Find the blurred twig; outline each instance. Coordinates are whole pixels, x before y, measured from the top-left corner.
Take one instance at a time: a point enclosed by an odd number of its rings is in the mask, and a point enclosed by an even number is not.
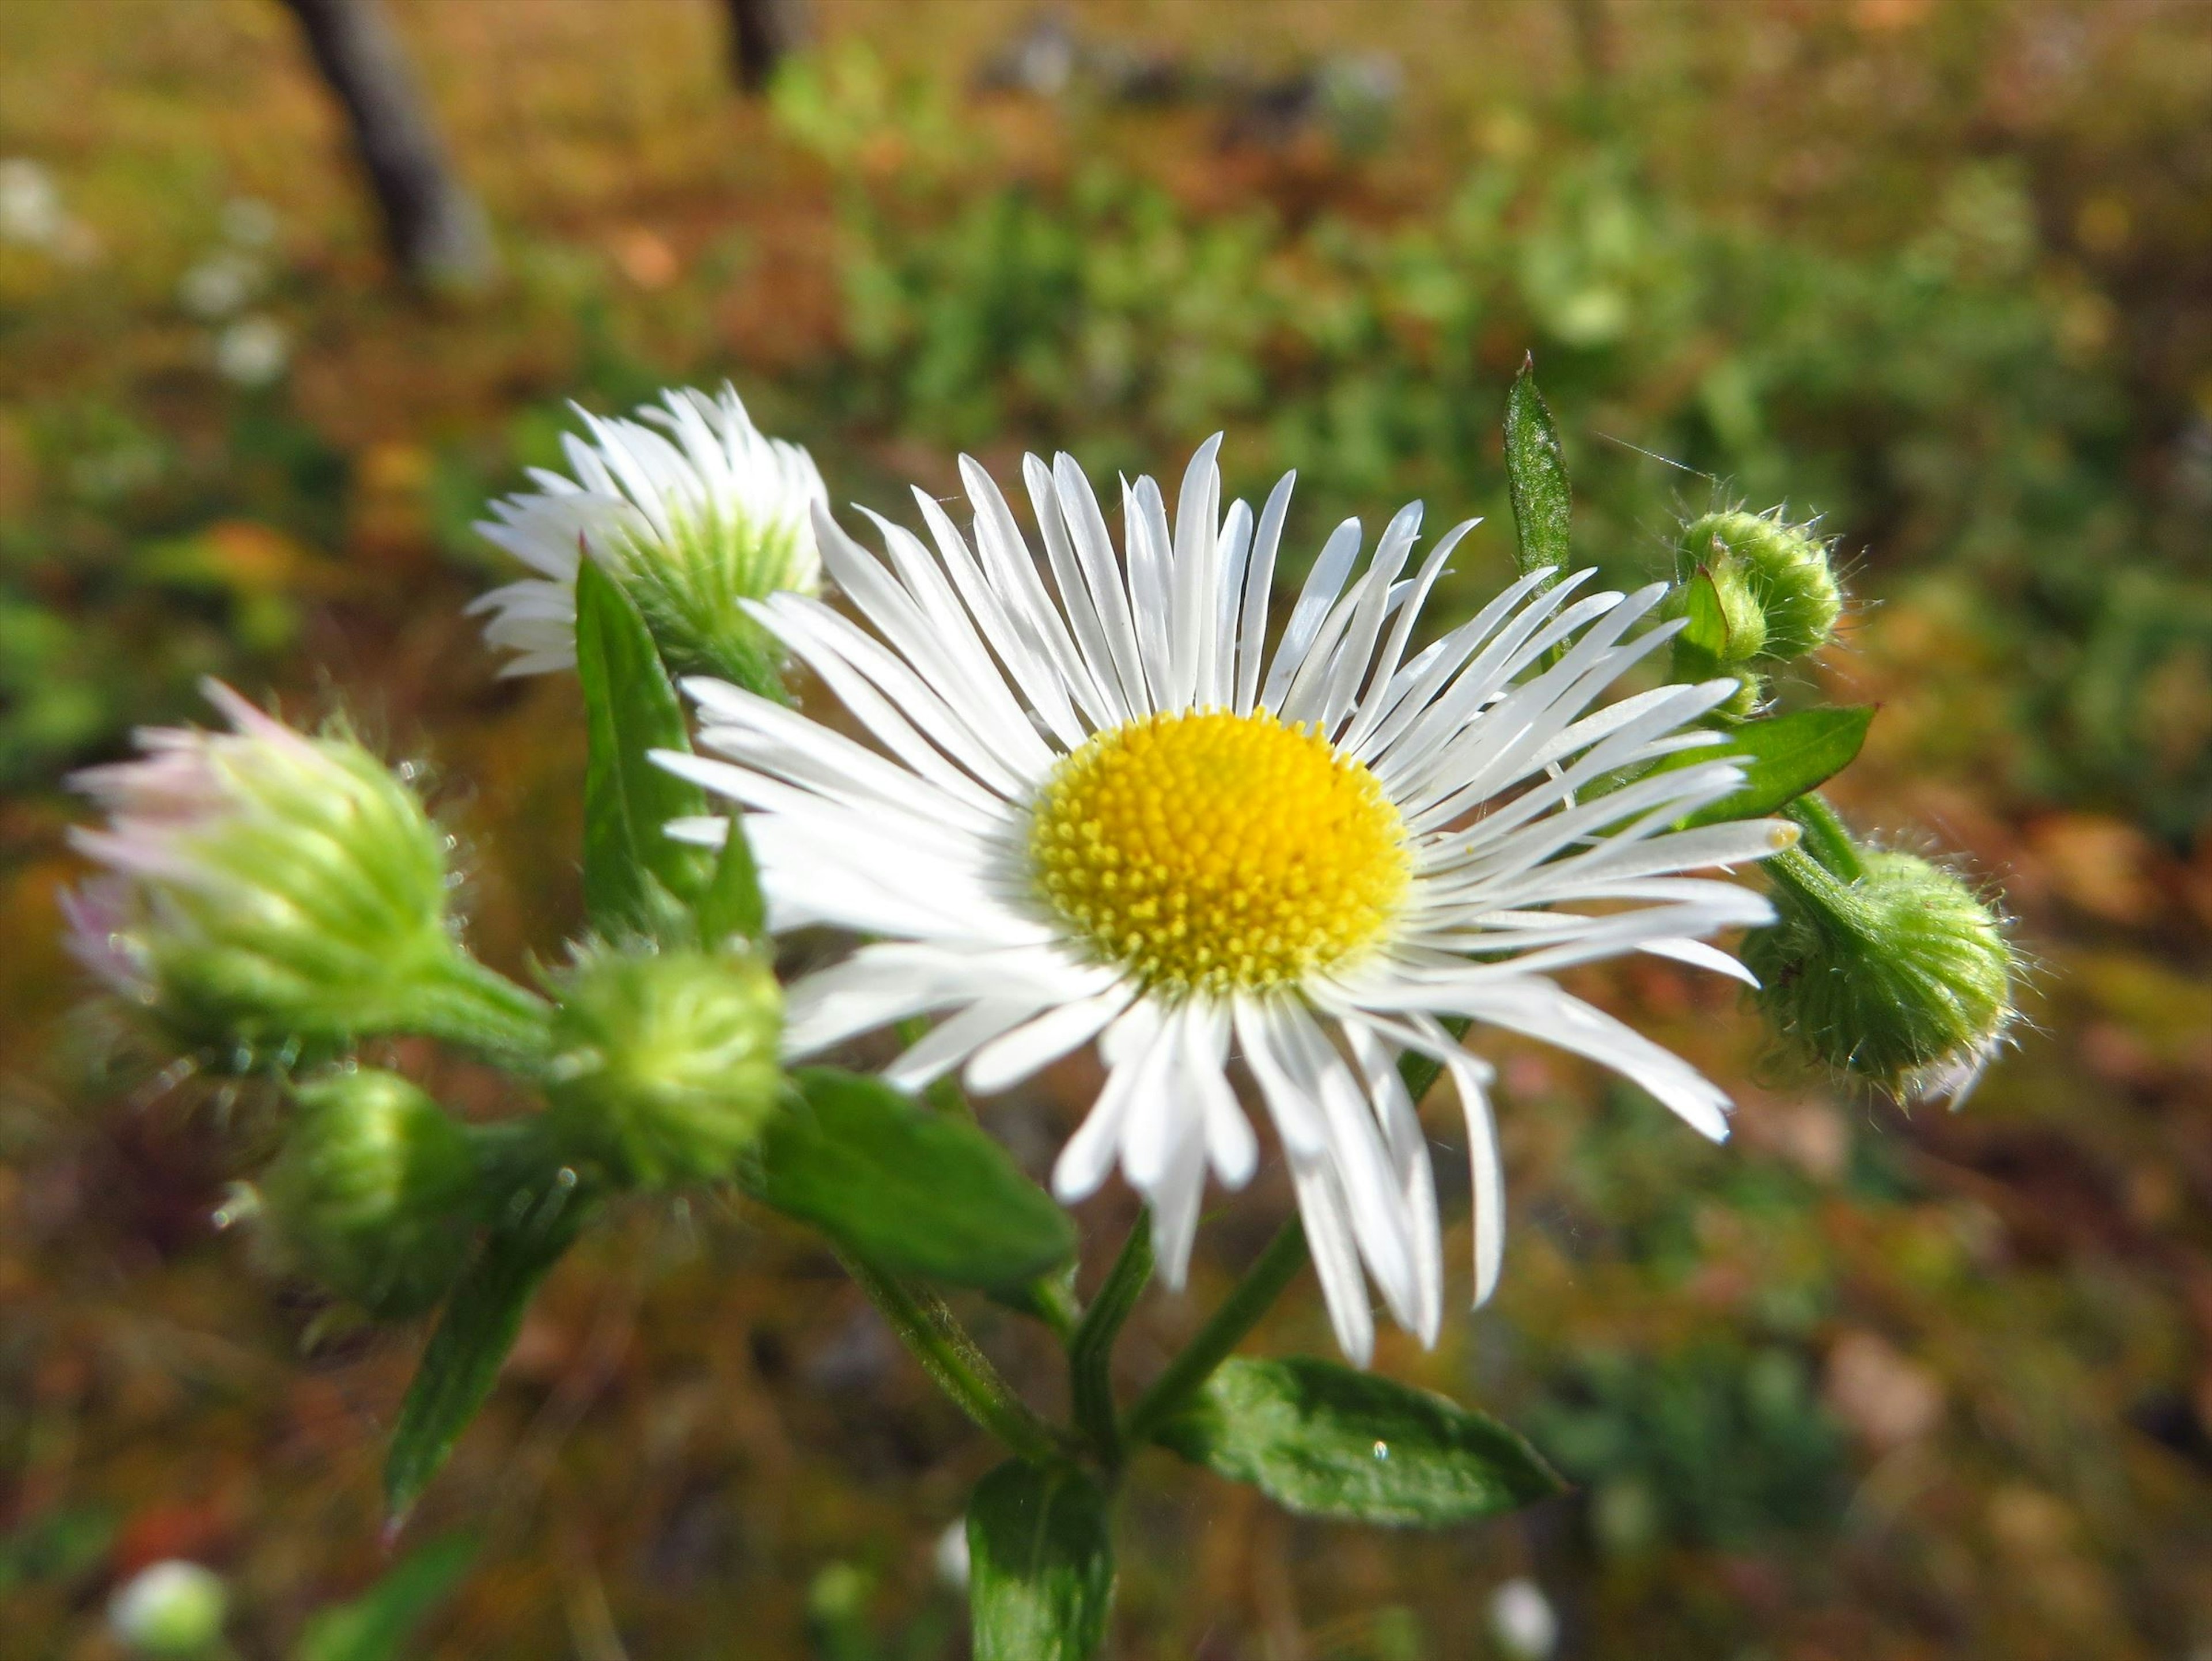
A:
[[[731,71],[741,90],[753,96],[764,91],[780,64],[804,41],[808,28],[805,0],[725,0],[730,21]]]
[[[451,169],[399,44],[377,0],[283,0],[299,21],[317,66],[344,109],[356,146],[377,200],[392,258],[411,280],[439,292],[472,291],[486,286],[495,272],[495,255],[481,208]]]

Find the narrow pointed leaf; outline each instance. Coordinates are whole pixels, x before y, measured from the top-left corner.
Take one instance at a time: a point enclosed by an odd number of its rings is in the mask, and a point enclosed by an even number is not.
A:
[[[1725,745],[1681,751],[1668,759],[1670,768],[1732,757],[1744,764],[1745,782],[1737,790],[1680,820],[1680,829],[1718,824],[1772,814],[1821,784],[1855,759],[1863,745],[1876,706],[1810,709],[1744,724],[1732,730]]]
[[[606,933],[635,928],[659,934],[671,928],[672,899],[689,905],[708,884],[710,855],[667,837],[665,827],[672,818],[705,812],[703,792],[649,760],[651,750],[689,750],[682,707],[641,614],[627,593],[588,557],[580,562],[576,593],[576,642],[579,676],[586,703],[588,751],[584,860],[584,893],[592,927]]]
[[[1016,1461],[1001,1465],[984,1478],[971,1498],[967,1520],[974,1661],[1091,1661],[1104,1637],[1114,1595],[1115,1578],[1106,1497],[1084,1474],[1066,1468],[1043,1469]]]
[[[399,1415],[384,1470],[387,1506],[395,1522],[404,1518],[489,1396],[520,1327],[529,1301],[544,1276],[572,1242],[592,1207],[565,1171],[562,1177],[519,1196],[510,1215],[493,1229],[481,1255],[458,1283],[425,1349]]]
[[[1543,568],[1565,571],[1569,556],[1570,490],[1562,445],[1553,416],[1536,386],[1532,360],[1525,362],[1510,389],[1504,425],[1504,445],[1510,496],[1516,530],[1518,569],[1524,575]]]
[[[746,1185],[763,1203],[817,1226],[883,1270],[981,1287],[1012,1287],[1046,1272],[1071,1256],[1076,1242],[1073,1220],[1018,1168],[1005,1150],[971,1122],[929,1111],[876,1080],[830,1068],[794,1071],[797,1099],[771,1120]]]
[[[416,1628],[459,1585],[476,1552],[477,1542],[465,1534],[436,1538],[411,1553],[359,1597],[319,1613],[307,1622],[295,1653],[298,1661],[399,1661]]]
[[[764,930],[766,909],[757,868],[744,828],[742,814],[732,811],[729,830],[696,906],[701,945],[712,951],[734,938],[752,940],[760,939]]]
[[[1510,1512],[1562,1492],[1563,1483],[1525,1440],[1504,1425],[1430,1393],[1316,1359],[1232,1360],[1223,1364],[1197,1397],[1158,1432],[1155,1439],[1228,1479],[1251,1484],[1290,1511],[1309,1516],[1399,1526],[1451,1526]]]

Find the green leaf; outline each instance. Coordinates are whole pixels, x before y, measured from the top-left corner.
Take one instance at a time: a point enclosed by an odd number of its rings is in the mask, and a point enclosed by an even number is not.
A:
[[[1464,1524],[1511,1511],[1560,1493],[1564,1484],[1527,1443],[1507,1427],[1430,1393],[1316,1359],[1231,1360],[1220,1366],[1197,1397],[1156,1434],[1164,1445],[1231,1480],[1247,1482],[1297,1514],[1381,1524],[1438,1527]]]
[[[450,1535],[428,1542],[407,1556],[362,1595],[345,1603],[319,1612],[307,1622],[295,1652],[296,1661],[396,1661],[416,1628],[456,1587],[477,1551],[477,1542],[467,1535]]]
[[[1777,812],[1827,780],[1857,757],[1875,711],[1875,706],[1811,709],[1741,725],[1729,733],[1726,744],[1676,752],[1663,764],[1668,770],[1724,758],[1738,758],[1745,763],[1745,782],[1737,790],[1678,821],[1677,828],[1686,829],[1759,817]]]
[[[1091,1661],[1104,1637],[1115,1585],[1105,1495],[1086,1475],[1068,1468],[1043,1469],[1014,1460],[997,1468],[979,1483],[969,1502],[967,1524],[974,1661]]]
[[[833,1069],[799,1069],[792,1075],[800,1098],[771,1120],[747,1185],[766,1204],[816,1225],[883,1269],[983,1287],[1010,1287],[1042,1274],[1068,1258],[1076,1246],[1073,1220],[1023,1174],[1001,1147],[969,1121],[927,1111],[877,1080]]]
[[[689,751],[682,707],[641,612],[620,587],[587,556],[580,561],[576,592],[576,642],[579,675],[586,703],[588,751],[583,883],[590,921],[603,934],[635,928],[661,934],[672,925],[668,897],[688,905],[708,882],[708,856],[702,850],[675,842],[665,833],[668,820],[707,811],[702,790],[651,762],[651,750]]]
[[[762,938],[765,922],[765,903],[740,812],[731,812],[728,833],[696,908],[701,946],[711,951],[718,949],[734,937],[751,940]]]
[[[553,1179],[517,1194],[507,1217],[493,1229],[481,1255],[457,1285],[423,1354],[400,1411],[385,1467],[386,1500],[395,1523],[404,1518],[490,1392],[538,1285],[574,1239],[592,1207],[565,1170]]]
[[[1516,528],[1518,569],[1524,575],[1547,567],[1565,572],[1569,555],[1570,490],[1562,446],[1553,416],[1536,386],[1531,359],[1526,360],[1510,388],[1504,424],[1504,445],[1510,496]]]

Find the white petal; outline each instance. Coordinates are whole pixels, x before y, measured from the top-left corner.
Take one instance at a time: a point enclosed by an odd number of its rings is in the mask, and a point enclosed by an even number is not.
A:
[[[1123,703],[1133,717],[1151,713],[1157,707],[1147,681],[1127,591],[1095,494],[1074,459],[1062,452],[1053,464],[1055,495],[1091,598],[1097,609],[1122,691]]]
[[[1138,1078],[1154,1047],[1160,1026],[1159,1011],[1150,1001],[1139,1000],[1109,1029],[1109,1041],[1101,1044],[1110,1068],[1107,1080],[1091,1111],[1062,1150],[1055,1164],[1052,1181],[1054,1195],[1064,1203],[1075,1203],[1094,1193],[1114,1168]]]
[[[1698,940],[1676,937],[1643,941],[1637,948],[1645,952],[1721,974],[1756,989],[1759,985],[1759,978],[1735,958],[1724,952]]]
[[[1346,1205],[1331,1167],[1325,1159],[1292,1160],[1292,1175],[1310,1250],[1340,1348],[1354,1366],[1364,1368],[1372,1360],[1374,1320]]]
[[[1284,1001],[1273,1007],[1279,1050],[1293,1080],[1321,1104],[1329,1135],[1331,1165],[1342,1191],[1361,1255],[1397,1320],[1410,1329],[1419,1326],[1409,1226],[1379,1132],[1363,1092],[1349,1068],[1303,1008]]]
[[[1239,715],[1250,714],[1256,703],[1262,672],[1270,595],[1281,534],[1296,476],[1294,470],[1283,475],[1265,502],[1246,571],[1237,655],[1235,709]]]
[[[1443,1311],[1441,1241],[1435,1183],[1426,1138],[1397,1067],[1398,1050],[1370,1024],[1349,1019],[1342,1026],[1382,1132],[1392,1169],[1405,1209],[1416,1282],[1414,1330],[1425,1347],[1433,1347],[1440,1333]]]
[[[1361,526],[1357,519],[1346,519],[1330,536],[1311,569],[1272,662],[1260,700],[1267,709],[1279,709],[1293,678],[1303,666],[1309,648],[1322,628],[1356,561],[1361,544]]]
[[[980,1046],[1032,1016],[1040,1006],[1037,999],[981,1001],[939,1024],[901,1055],[881,1075],[885,1082],[903,1092],[915,1092],[959,1068]]]
[[[969,1088],[980,1094],[993,1094],[1010,1086],[1091,1040],[1126,1007],[1137,991],[1133,983],[1118,982],[1102,993],[1051,1009],[1025,1025],[1007,1033],[979,1049],[969,1062],[964,1075]]]
[[[1201,1127],[1187,1117],[1182,1122],[1180,1141],[1170,1157],[1164,1177],[1149,1190],[1155,1259],[1164,1283],[1173,1292],[1183,1289],[1201,1211],[1206,1165]]]
[[[1727,1138],[1728,1098],[1682,1060],[1540,977],[1477,978],[1478,970],[1462,981],[1396,988],[1362,989],[1360,1006],[1380,1012],[1408,1011],[1458,1014],[1498,1025],[1583,1056],[1628,1077],[1714,1141]]]

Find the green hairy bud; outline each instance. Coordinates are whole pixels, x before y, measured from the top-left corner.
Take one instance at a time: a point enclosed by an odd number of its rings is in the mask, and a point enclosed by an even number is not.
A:
[[[1704,514],[1684,527],[1679,550],[1683,569],[1682,585],[1669,604],[1669,614],[1689,619],[1675,644],[1676,678],[1694,680],[1733,672],[1744,675],[1755,699],[1756,679],[1747,667],[1758,660],[1788,661],[1817,650],[1833,636],[1843,603],[1826,543],[1804,526],[1785,524],[1778,510],[1763,515],[1735,509]]]
[[[116,1637],[131,1654],[173,1661],[220,1653],[228,1600],[225,1585],[215,1573],[198,1564],[170,1559],[147,1567],[117,1591],[108,1607],[109,1625]]]
[[[756,1141],[782,1089],[778,1053],[782,1017],[781,993],[768,963],[755,955],[643,947],[621,951],[602,947],[585,952],[555,986],[560,1004],[553,1021],[554,1056],[547,1094],[556,1141],[578,1156],[597,1161],[622,1180],[649,1187],[727,1177]]]
[[[110,811],[106,827],[73,832],[74,843],[110,873],[69,900],[76,953],[119,993],[150,1009],[186,1043],[240,1056],[241,1064],[336,1053],[361,1034],[409,1029],[491,1044],[526,1042],[536,1001],[477,967],[459,947],[448,918],[448,843],[409,785],[342,727],[309,737],[262,713],[227,687],[210,683],[206,692],[234,730],[159,729],[141,733],[142,757],[79,773],[76,784]]]
[[[1856,873],[1842,877],[1800,850],[1771,860],[1778,922],[1747,937],[1742,959],[1763,983],[1759,999],[1767,1015],[1814,1060],[1868,1079],[1904,1098],[1957,1098],[1971,1085],[2003,1037],[2011,1019],[2014,958],[1998,915],[1958,875],[1908,853],[1854,851]]]
[[[385,1318],[404,1318],[434,1305],[453,1283],[464,1263],[471,1233],[478,1186],[477,1164],[467,1133],[435,1102],[404,1078],[365,1068],[336,1073],[297,1086],[299,1116],[282,1152],[264,1177],[264,1198],[279,1254],[320,1283]]]

